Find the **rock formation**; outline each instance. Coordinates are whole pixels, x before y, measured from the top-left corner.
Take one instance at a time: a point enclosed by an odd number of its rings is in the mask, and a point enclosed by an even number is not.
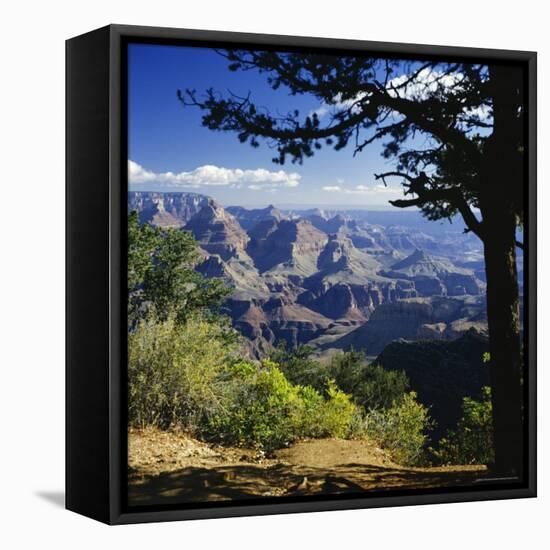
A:
[[[345,349],[364,349],[369,356],[380,353],[388,344],[397,339],[417,340],[421,339],[440,340],[449,340],[454,339],[473,329],[481,333],[486,333],[487,324],[485,309],[485,298],[480,296],[456,297],[435,296],[428,298],[411,298],[387,301],[375,309],[368,321],[334,343],[330,346]]]
[[[247,231],[255,226],[260,222],[269,220],[280,221],[286,217],[276,208],[272,204],[263,209],[247,209],[240,206],[231,206],[226,208],[226,211],[235,217],[243,229],[247,230]]]
[[[194,215],[198,213],[203,206],[207,205],[210,199],[203,195],[195,193],[182,193],[176,192],[172,193],[152,192],[128,192],[128,211],[136,210],[139,214],[140,222],[144,223],[147,222],[153,225],[163,227],[183,227]]]
[[[400,338],[446,340],[459,337],[472,327],[485,331],[483,283],[476,274],[480,269],[476,259],[467,259],[476,269],[455,265],[450,259],[431,252],[439,247],[437,239],[413,228],[408,234],[403,226],[371,224],[362,216],[316,210],[282,212],[273,206],[250,210],[236,206],[225,209],[211,198],[193,193],[129,193],[128,208],[138,210],[140,220],[164,227],[179,227],[191,232],[196,237],[205,259],[196,269],[206,276],[220,278],[234,290],[225,307],[235,325],[245,337],[252,356],[262,356],[281,339],[292,345],[310,343],[320,350],[356,348],[365,348],[370,355],[378,353],[389,343]],[[419,248],[424,243],[429,253]]]

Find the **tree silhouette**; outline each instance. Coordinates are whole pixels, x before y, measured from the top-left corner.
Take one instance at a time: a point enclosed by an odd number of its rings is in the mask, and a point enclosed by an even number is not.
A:
[[[461,215],[468,231],[474,232],[483,241],[487,281],[487,307],[491,356],[490,366],[495,436],[495,470],[505,474],[522,472],[521,352],[516,247],[524,246],[516,240],[516,230],[523,218],[525,112],[522,68],[518,66],[492,65],[435,61],[408,61],[368,57],[239,50],[218,52],[228,59],[230,71],[259,71],[274,90],[281,88],[290,95],[311,95],[320,102],[319,110],[305,115],[296,110],[280,114],[255,104],[250,93],[243,97],[230,92],[223,94],[210,89],[199,95],[195,89],[177,90],[178,97],[184,105],[197,107],[203,111],[202,124],[210,130],[236,132],[239,141],[258,148],[261,138],[277,152],[272,162],[284,164],[287,159],[299,164],[325,146],[342,149],[351,144],[355,156],[374,142],[381,141],[383,157],[394,160],[394,168],[375,177],[385,184],[389,178],[398,177],[403,185],[405,199],[389,201],[398,208],[418,207],[428,219],[435,220]]]

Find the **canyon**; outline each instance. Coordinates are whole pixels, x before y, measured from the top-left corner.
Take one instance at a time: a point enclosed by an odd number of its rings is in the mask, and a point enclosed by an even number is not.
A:
[[[377,356],[390,343],[399,339],[452,341],[469,332],[486,334],[485,289],[481,243],[457,224],[428,222],[418,213],[395,211],[384,212],[352,209],[280,208],[270,205],[265,208],[223,207],[210,197],[194,193],[129,192],[128,210],[137,210],[141,222],[191,231],[205,257],[196,269],[207,277],[221,278],[233,291],[223,308],[244,338],[250,357],[261,358],[284,340],[287,346],[311,345],[319,356],[329,355],[338,350],[363,349],[368,356]]]

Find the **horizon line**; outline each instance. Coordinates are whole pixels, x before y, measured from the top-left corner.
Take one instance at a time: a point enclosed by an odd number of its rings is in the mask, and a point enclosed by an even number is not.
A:
[[[325,203],[288,203],[284,202],[277,204],[273,201],[269,201],[258,203],[242,203],[222,201],[207,194],[191,190],[154,190],[128,189],[128,193],[145,193],[168,194],[191,194],[204,196],[212,199],[219,203],[224,207],[237,206],[254,209],[272,207],[283,209],[333,209],[374,210],[378,211],[383,210],[393,212],[419,212],[418,208],[403,209],[393,206],[379,203],[367,205],[347,204],[343,203],[339,204]]]

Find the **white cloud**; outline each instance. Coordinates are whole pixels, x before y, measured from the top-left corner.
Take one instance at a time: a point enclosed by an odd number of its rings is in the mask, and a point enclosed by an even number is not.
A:
[[[403,85],[412,76],[408,74],[404,74],[394,78],[388,82],[387,87],[389,95],[393,97],[399,97],[419,101],[424,100],[439,91],[446,92],[461,89],[461,83],[464,79],[463,73],[453,73],[447,74],[429,68],[425,68],[419,72],[417,76],[407,84]]]
[[[323,191],[330,192],[337,192],[342,190],[342,188],[340,186],[336,185],[334,186],[323,186],[322,189]]]
[[[333,114],[351,108],[351,113],[354,114],[360,111],[361,107],[355,104],[368,96],[368,92],[360,92],[354,97],[343,101],[341,92],[335,95],[330,103],[322,103],[317,109],[310,111],[309,116],[311,116],[315,113],[319,118],[323,118],[326,114]],[[367,99],[364,103],[368,103]]]
[[[156,180],[156,175],[152,172],[145,169],[140,165],[132,160],[128,160],[128,178],[130,184],[141,184],[150,182]]]
[[[446,73],[428,68],[426,68],[419,72],[415,79],[404,85],[410,77],[410,75],[401,75],[389,81],[387,85],[388,93],[393,97],[398,97],[415,101],[423,101],[439,93],[451,95],[464,91],[466,82],[464,74],[459,72],[451,73]],[[463,108],[463,114],[469,118],[477,118],[482,122],[490,123],[492,119],[492,110],[490,106],[486,104],[482,104],[473,108]]]
[[[301,177],[297,172],[288,173],[282,170],[276,171],[271,171],[261,168],[252,170],[238,169],[232,169],[210,165],[200,166],[189,172],[182,171],[177,173],[171,172],[156,173],[146,169],[132,160],[128,160],[128,176],[130,185],[140,185],[151,183],[174,188],[174,187],[195,188],[213,186],[223,186],[239,188],[245,185],[252,190],[272,190],[282,187],[291,188],[299,185]]]
[[[407,80],[411,78],[411,74],[404,74],[391,79],[386,86],[389,96],[402,98],[414,101],[423,101],[438,93],[452,94],[464,90],[463,82],[465,78],[464,74],[459,72],[449,74],[429,68],[425,68],[419,72],[415,78],[406,84]],[[351,113],[354,114],[362,108],[357,102],[368,103],[368,92],[359,92],[356,96],[350,99],[343,100],[340,93],[335,95],[331,102],[322,104],[316,109],[311,111],[309,115],[316,113],[319,118],[351,108]],[[491,108],[487,105],[483,104],[475,108],[463,110],[466,117],[478,117],[481,121],[488,122],[492,115]],[[400,113],[393,111],[392,118],[397,119],[403,118]]]

